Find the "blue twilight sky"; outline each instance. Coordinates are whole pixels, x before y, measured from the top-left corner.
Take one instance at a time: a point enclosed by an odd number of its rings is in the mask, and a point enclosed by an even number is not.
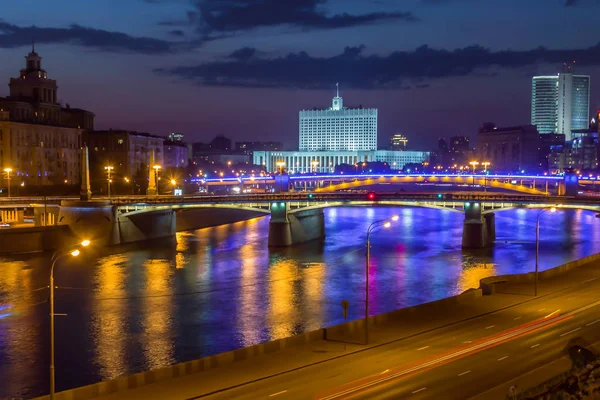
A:
[[[182,131],[189,141],[209,140],[219,132],[236,140],[281,140],[290,148],[297,146],[299,108],[328,107],[338,81],[345,104],[379,108],[379,141],[383,144],[392,133],[406,133],[411,149],[428,149],[438,137],[459,134],[474,136],[480,124],[490,120],[502,126],[530,123],[531,75],[559,73],[562,63],[577,60],[577,72],[592,75],[591,113],[600,105],[600,44],[595,15],[600,14],[600,0],[85,0],[23,0],[4,3],[0,17],[0,82],[18,75],[33,39],[50,78],[58,79],[60,101],[95,112],[97,128],[122,128],[164,135],[171,131]],[[8,86],[3,86],[0,96],[8,95]]]

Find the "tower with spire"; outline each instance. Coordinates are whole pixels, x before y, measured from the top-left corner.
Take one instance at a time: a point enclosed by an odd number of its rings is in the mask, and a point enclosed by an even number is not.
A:
[[[343,100],[339,93],[339,83],[336,83],[336,95],[332,100],[332,110],[334,110],[338,111],[343,109]]]

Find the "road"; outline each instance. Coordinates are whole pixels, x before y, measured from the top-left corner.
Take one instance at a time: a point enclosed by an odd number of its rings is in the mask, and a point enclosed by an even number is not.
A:
[[[214,400],[223,399],[349,399],[468,399],[563,356],[563,350],[571,339],[582,338],[589,343],[600,342],[600,279],[583,283],[578,287],[540,298],[530,302],[403,340],[378,347],[221,392],[193,398]]]

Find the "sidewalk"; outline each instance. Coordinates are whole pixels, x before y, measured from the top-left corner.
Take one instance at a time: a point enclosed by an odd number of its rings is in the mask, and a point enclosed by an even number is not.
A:
[[[137,398],[152,399],[174,398],[183,399],[205,395],[309,366],[407,338],[462,321],[498,311],[519,304],[535,300],[532,284],[511,284],[503,283],[497,285],[497,294],[470,299],[453,305],[451,311],[447,307],[427,308],[427,312],[419,312],[411,313],[410,321],[405,319],[377,325],[370,328],[370,346],[332,341],[321,340],[232,363],[225,366],[162,381],[134,389],[119,392],[96,398],[104,400],[116,400]],[[563,291],[578,285],[591,283],[600,277],[600,261],[596,261],[569,271],[564,274],[539,283],[539,298]],[[539,375],[533,373],[532,377],[523,377],[523,381],[517,380],[519,388],[531,387]],[[555,369],[545,369],[539,372],[540,376],[556,375],[555,371],[559,369],[558,373],[564,371],[564,365],[557,361]],[[482,398],[504,398],[508,386],[496,388],[504,394],[500,397],[480,397]],[[71,398],[58,394],[56,400]]]

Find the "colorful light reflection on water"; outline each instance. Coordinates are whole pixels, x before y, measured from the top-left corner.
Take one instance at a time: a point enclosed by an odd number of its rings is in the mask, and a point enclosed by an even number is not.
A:
[[[348,208],[326,209],[327,238],[323,244],[314,243],[283,250],[269,250],[267,246],[268,218],[178,234],[177,241],[130,249],[120,249],[118,253],[66,261],[57,268],[57,312],[69,314],[57,319],[57,385],[60,390],[221,352],[342,322],[341,300],[350,301],[349,319],[359,319],[363,312],[365,234],[369,223],[398,213],[400,219],[389,228],[376,231],[372,236],[372,262],[370,272],[371,313],[375,314],[442,298],[478,286],[479,279],[494,274],[529,272],[534,266],[536,210],[512,210],[496,213],[497,243],[493,248],[474,252],[461,250],[463,215],[449,211],[414,208]],[[0,259],[0,397],[30,397],[47,393],[48,338],[47,295],[47,255]],[[590,212],[571,210],[542,216],[540,267],[544,269],[600,251],[600,221]]]

